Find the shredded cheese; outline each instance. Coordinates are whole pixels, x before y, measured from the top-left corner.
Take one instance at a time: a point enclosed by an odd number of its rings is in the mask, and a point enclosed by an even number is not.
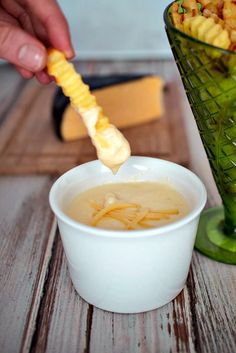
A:
[[[148,213],[149,211],[149,209],[142,208],[139,212],[137,212],[136,216],[131,223],[128,229],[136,229],[140,221],[142,221]]]
[[[117,204],[113,204],[106,206],[97,212],[97,214],[93,217],[92,224],[94,226],[96,226],[99,221],[106,215],[110,212],[117,209],[129,208],[133,208],[137,206],[135,204],[123,203],[118,204],[117,202]]]
[[[94,201],[95,200],[90,200],[90,205],[95,211],[91,223],[92,226],[96,227],[99,222],[103,219],[109,217],[123,223],[126,230],[132,230],[140,228],[149,228],[155,226],[147,222],[158,221],[168,219],[172,216],[180,214],[178,209],[156,210],[151,210],[142,206],[138,204],[122,202],[115,198],[113,198],[112,203],[107,203],[107,198],[106,198],[103,206]]]

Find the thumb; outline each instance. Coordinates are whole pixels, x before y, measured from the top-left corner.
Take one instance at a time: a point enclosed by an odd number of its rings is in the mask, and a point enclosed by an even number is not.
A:
[[[0,24],[0,58],[2,58],[17,66],[32,72],[37,72],[42,70],[46,66],[47,54],[46,50],[42,43],[22,29],[9,23]]]

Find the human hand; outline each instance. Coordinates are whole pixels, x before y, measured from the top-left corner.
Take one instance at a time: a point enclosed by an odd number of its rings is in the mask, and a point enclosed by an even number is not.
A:
[[[45,70],[47,59],[47,53],[46,48],[52,46],[64,52],[67,58],[73,57],[74,53],[71,43],[68,25],[65,18],[56,1],[57,0],[0,0],[0,58],[4,59],[15,65],[17,69],[24,78],[29,79],[35,75],[40,82],[46,84],[50,82],[50,78]]]

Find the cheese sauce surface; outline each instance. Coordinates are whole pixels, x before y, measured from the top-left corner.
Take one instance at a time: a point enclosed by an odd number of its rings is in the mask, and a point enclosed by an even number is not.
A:
[[[190,208],[183,195],[176,191],[173,186],[167,183],[151,182],[130,182],[128,183],[114,183],[106,184],[89,189],[77,195],[70,203],[64,211],[69,217],[81,223],[100,228],[116,230],[129,230],[144,229],[161,226],[165,224],[173,222],[189,213]]]

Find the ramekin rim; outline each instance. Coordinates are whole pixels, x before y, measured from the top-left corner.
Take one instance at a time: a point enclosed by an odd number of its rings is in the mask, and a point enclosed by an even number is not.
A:
[[[134,160],[137,160],[141,158],[149,159],[153,159],[160,162],[175,166],[183,170],[192,177],[201,189],[201,193],[199,193],[199,197],[197,205],[188,213],[186,215],[175,221],[159,227],[155,227],[147,229],[141,230],[111,230],[100,228],[93,227],[79,222],[72,219],[64,213],[61,209],[56,203],[54,196],[55,191],[56,193],[56,188],[61,181],[63,179],[68,175],[74,172],[74,170],[85,166],[90,164],[99,163],[99,161],[95,160],[84,163],[69,170],[60,176],[53,184],[50,190],[49,195],[49,201],[51,208],[55,215],[57,219],[78,230],[85,232],[85,233],[99,237],[132,238],[154,236],[167,233],[176,230],[189,223],[196,218],[200,214],[204,207],[207,199],[207,194],[206,189],[203,183],[199,177],[194,173],[190,170],[176,163],[169,161],[157,158],[152,157],[136,156],[129,157]]]

